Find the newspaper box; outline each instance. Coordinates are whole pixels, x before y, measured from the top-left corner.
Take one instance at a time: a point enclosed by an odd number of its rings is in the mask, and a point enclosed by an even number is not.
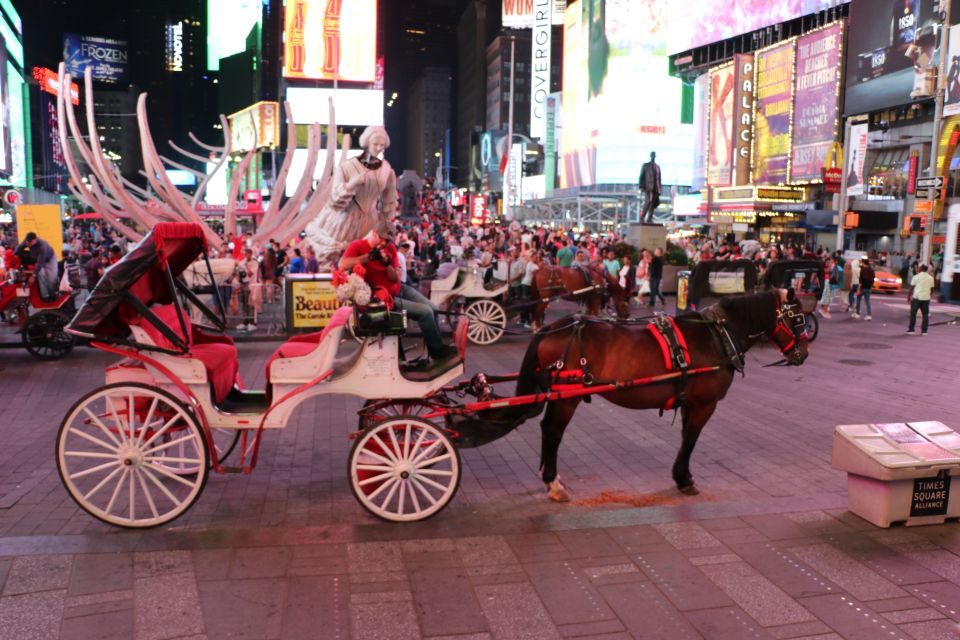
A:
[[[925,421],[905,423],[846,425],[836,427],[833,442],[832,467],[848,472],[848,501],[850,511],[879,527],[888,527],[894,523],[913,525],[942,523],[947,519],[960,517],[960,434],[939,422]]]

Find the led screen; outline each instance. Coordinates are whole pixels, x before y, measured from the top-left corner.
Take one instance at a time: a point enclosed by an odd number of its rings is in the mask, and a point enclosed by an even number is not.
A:
[[[843,24],[839,23],[813,32],[798,39],[796,50],[796,67],[791,174],[791,182],[815,181],[820,179],[829,149],[838,135],[838,101],[841,73],[841,45],[843,38]]]
[[[696,0],[692,2],[640,0],[637,5],[664,4],[668,30],[669,53],[677,53],[729,38],[816,12],[838,3],[833,0]],[[875,0],[863,0],[868,3]]]
[[[341,89],[290,87],[287,91],[287,100],[290,104],[294,121],[298,124],[309,124],[316,123],[327,124],[329,119],[329,109],[328,98],[334,98],[335,117],[337,126],[384,125],[384,94],[383,90],[363,89]]]
[[[5,47],[0,47],[0,176],[9,177],[11,172],[10,129],[10,100],[7,67],[7,57]]]
[[[284,20],[284,76],[288,78],[316,79],[373,82],[376,74],[377,0],[286,0]]]
[[[10,134],[10,149],[11,159],[9,184],[22,187],[27,185],[26,172],[26,135],[24,113],[24,101],[25,97],[23,77],[19,74],[12,64],[8,61],[6,65],[8,92],[8,103]]]
[[[207,68],[214,71],[219,70],[219,62],[221,58],[228,57],[246,50],[246,39],[253,27],[261,24],[262,16],[263,0],[208,0],[207,35]]]
[[[924,67],[937,61],[935,28],[938,24],[934,9],[938,0],[853,0],[850,9],[849,30],[846,54],[846,86],[844,102],[844,114],[853,115],[903,105],[923,97],[915,66]]]
[[[630,0],[579,0],[569,6],[565,14],[564,39],[561,187],[595,184],[637,184],[641,165],[656,151],[663,184],[689,185],[692,181],[693,151],[693,126],[680,122],[682,92],[680,80],[669,75],[666,50],[665,7],[668,3]],[[656,99],[637,99],[646,92],[655,92]]]

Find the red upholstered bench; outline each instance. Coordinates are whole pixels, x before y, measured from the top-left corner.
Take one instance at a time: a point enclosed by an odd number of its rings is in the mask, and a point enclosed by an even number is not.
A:
[[[206,373],[206,378],[212,385],[214,401],[218,403],[227,397],[238,378],[238,360],[236,347],[230,336],[209,334],[191,325],[189,317],[184,313],[184,321],[189,339],[184,340],[190,345],[189,353],[178,356],[166,356],[182,359],[194,359],[201,362]],[[161,348],[176,349],[174,345],[155,325],[141,316],[130,321],[131,327],[139,328],[153,344]],[[150,310],[171,330],[180,338],[184,338],[175,305],[154,305]],[[144,339],[142,334],[139,339]]]

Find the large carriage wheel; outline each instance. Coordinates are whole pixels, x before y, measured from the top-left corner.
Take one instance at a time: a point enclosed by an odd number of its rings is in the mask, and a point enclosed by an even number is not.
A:
[[[507,322],[507,315],[502,305],[493,299],[478,299],[469,303],[466,307],[464,313],[470,321],[468,332],[468,339],[473,343],[479,345],[488,345],[494,343],[503,335]]]
[[[804,329],[807,335],[808,341],[813,342],[816,338],[819,331],[819,323],[818,319],[814,313],[805,314],[805,324]]]
[[[73,348],[74,344],[72,336],[66,332],[65,328],[69,321],[69,316],[57,310],[42,310],[26,319],[22,335],[24,346],[35,357],[42,360],[55,360],[66,356]]]
[[[458,489],[461,473],[459,454],[449,436],[431,422],[416,417],[403,416],[376,423],[355,440],[348,459],[348,471],[352,490],[358,501],[371,513],[386,520],[397,522],[418,521],[434,515],[446,506]]]
[[[181,515],[195,502],[206,482],[208,470],[208,450],[202,432],[186,406],[166,391],[137,383],[116,383],[98,389],[81,398],[69,411],[59,430],[56,447],[58,471],[67,490],[80,507],[96,518],[114,525],[134,528],[151,527],[169,522]]]

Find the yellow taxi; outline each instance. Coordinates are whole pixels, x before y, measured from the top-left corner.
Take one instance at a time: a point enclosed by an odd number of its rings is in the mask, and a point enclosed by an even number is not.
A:
[[[892,294],[900,291],[902,286],[902,279],[897,275],[887,271],[875,270],[875,278],[872,289],[874,291],[888,293]]]

